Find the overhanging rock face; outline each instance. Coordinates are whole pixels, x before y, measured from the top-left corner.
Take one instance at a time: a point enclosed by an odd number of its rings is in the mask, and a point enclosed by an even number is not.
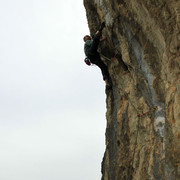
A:
[[[88,23],[91,34],[95,33],[101,22],[105,21],[106,27],[102,35],[107,37],[107,41],[103,43],[99,49],[102,58],[108,67],[112,82],[112,89],[107,91],[107,110],[106,149],[102,164],[102,180],[124,180],[128,179],[139,180],[176,180],[180,179],[180,1],[178,0],[84,0],[84,5],[86,9]]]

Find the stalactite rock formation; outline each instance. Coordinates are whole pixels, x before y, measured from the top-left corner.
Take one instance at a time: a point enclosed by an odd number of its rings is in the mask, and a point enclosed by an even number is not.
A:
[[[106,91],[107,96],[106,101],[107,105],[106,119],[107,117],[106,140],[106,149],[102,164],[102,180],[180,180],[180,1],[178,0],[84,0],[84,4],[86,11],[87,19],[91,35],[96,32],[102,22],[105,21],[106,27],[103,31],[103,37],[108,38],[99,46],[99,51],[103,60],[108,67],[112,83],[112,89]]]

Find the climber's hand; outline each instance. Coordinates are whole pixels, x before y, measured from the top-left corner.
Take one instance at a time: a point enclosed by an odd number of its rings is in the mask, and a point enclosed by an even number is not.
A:
[[[103,34],[99,31],[98,31],[95,33],[97,37],[99,37]]]
[[[106,38],[108,37],[105,37],[101,39],[100,42],[102,42],[108,39]]]

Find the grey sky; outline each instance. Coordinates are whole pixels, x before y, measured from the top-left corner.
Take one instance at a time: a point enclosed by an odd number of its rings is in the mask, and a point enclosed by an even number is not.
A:
[[[83,61],[84,57],[82,36],[89,33],[82,0],[30,0],[7,0],[5,1],[0,1],[0,180],[7,180],[99,180],[101,176],[100,169],[105,146],[105,142],[104,138],[106,122],[105,117],[105,102],[104,83],[100,71],[97,67],[87,67]]]

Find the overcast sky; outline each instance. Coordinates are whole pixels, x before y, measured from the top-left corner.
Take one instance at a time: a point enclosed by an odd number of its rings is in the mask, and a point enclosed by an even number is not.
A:
[[[84,35],[89,33],[85,12],[82,0],[1,0],[0,3],[0,180],[100,180],[101,176],[101,163],[105,149],[105,128],[106,124],[105,113],[106,109],[105,98],[105,89],[100,70],[96,67],[88,67],[84,62],[83,43],[82,39]]]

